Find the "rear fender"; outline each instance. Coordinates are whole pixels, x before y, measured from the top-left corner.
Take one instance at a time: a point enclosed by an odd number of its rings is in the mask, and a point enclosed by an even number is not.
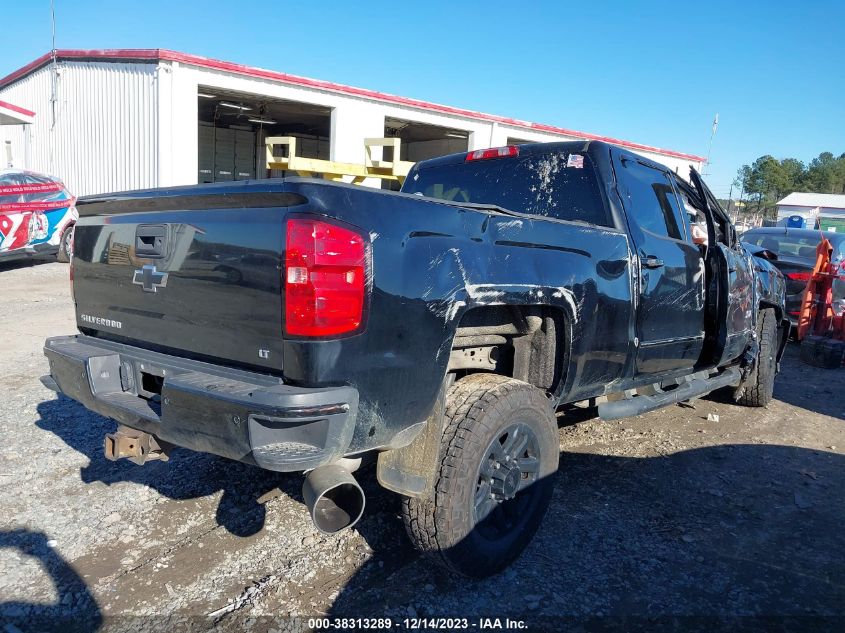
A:
[[[433,496],[440,458],[441,442],[445,424],[445,409],[446,393],[454,381],[454,375],[448,374],[445,378],[438,393],[435,405],[423,427],[411,443],[403,447],[393,449],[379,453],[377,465],[377,479],[384,488],[403,495],[418,498],[429,498]]]

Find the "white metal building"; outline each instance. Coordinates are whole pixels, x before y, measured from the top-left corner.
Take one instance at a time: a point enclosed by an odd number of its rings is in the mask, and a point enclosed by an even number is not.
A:
[[[274,176],[264,168],[264,137],[269,136],[296,136],[300,155],[352,163],[364,163],[364,138],[394,136],[402,138],[402,160],[415,161],[448,153],[522,142],[582,139],[597,139],[616,143],[665,164],[686,177],[690,163],[700,170],[705,159],[701,157],[581,132],[481,113],[167,50],[147,49],[139,50],[61,50],[45,55],[0,80],[0,100],[29,115],[26,121],[0,127],[0,139],[13,166],[57,175],[77,195],[181,184]]]
[[[845,230],[845,195],[793,192],[777,203],[779,225],[786,225],[790,217],[801,216],[809,228],[820,225],[827,230]]]

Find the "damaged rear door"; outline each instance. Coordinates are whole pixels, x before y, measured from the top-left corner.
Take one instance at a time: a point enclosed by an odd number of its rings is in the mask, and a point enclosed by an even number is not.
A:
[[[673,373],[691,368],[698,362],[704,343],[705,278],[702,256],[698,248],[689,241],[680,203],[669,174],[650,162],[642,161],[632,155],[613,152],[618,190],[622,198],[635,248],[639,282],[636,330],[636,353],[635,374],[639,376]]]

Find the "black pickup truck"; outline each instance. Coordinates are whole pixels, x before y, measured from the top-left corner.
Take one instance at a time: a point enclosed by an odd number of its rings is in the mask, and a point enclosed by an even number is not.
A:
[[[597,406],[600,417],[615,420],[729,387],[740,404],[767,405],[789,329],[781,274],[769,263],[742,250],[731,222],[693,169],[688,183],[657,163],[603,142],[516,145],[448,156],[416,164],[399,193],[310,179],[288,178],[109,194],[80,200],[71,273],[79,334],[46,340],[50,371],[43,384],[120,423],[118,431],[105,436],[105,453],[110,459],[163,460],[174,445],[227,457],[276,471],[307,471],[302,493],[317,528],[330,533],[354,524],[363,512],[364,495],[352,475],[363,457],[376,456],[378,482],[401,495],[406,528],[414,544],[452,569],[474,577],[496,573],[516,557],[535,534],[549,503],[560,452],[556,416],[576,403]]]

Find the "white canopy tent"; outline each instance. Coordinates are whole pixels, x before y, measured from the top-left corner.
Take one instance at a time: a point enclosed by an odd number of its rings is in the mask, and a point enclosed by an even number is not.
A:
[[[29,126],[34,122],[35,116],[34,112],[8,102],[0,100],[0,126],[21,126],[21,133],[23,138],[26,138]],[[5,167],[21,167],[15,164],[12,148],[12,141],[7,134],[0,134],[0,141],[6,140],[0,144],[0,168]]]
[[[34,122],[35,113],[26,109],[4,101],[0,101],[0,125],[13,125],[30,124]]]

